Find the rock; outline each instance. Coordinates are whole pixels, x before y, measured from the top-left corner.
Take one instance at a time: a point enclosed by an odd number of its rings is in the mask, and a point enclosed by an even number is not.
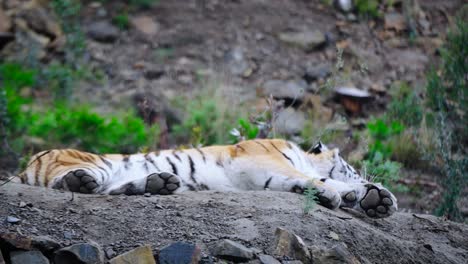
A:
[[[142,15],[138,16],[131,19],[131,24],[141,33],[145,35],[150,37],[154,37],[159,31],[160,25],[151,18],[152,17]]]
[[[350,253],[345,244],[342,243],[335,246],[330,249],[325,249],[314,246],[311,247],[311,251],[313,256],[313,263],[316,264],[356,264],[361,263]]]
[[[37,33],[48,37],[50,39],[54,39],[59,37],[63,35],[60,25],[56,21],[53,15],[48,12],[43,8],[38,6],[28,9],[24,9],[19,12],[18,17],[20,17],[26,21],[29,28],[33,29]]]
[[[34,236],[36,237],[32,237],[32,245],[33,247],[38,249],[43,252],[50,252],[59,249],[61,246],[58,242],[54,240],[47,236]]]
[[[340,239],[338,234],[332,231],[330,231],[329,236],[331,238],[335,240],[339,240]]]
[[[326,43],[326,38],[325,34],[318,30],[312,30],[314,31],[291,32],[284,32],[279,34],[279,39],[284,42],[291,45],[297,46],[301,48],[307,52],[312,51],[322,46]]]
[[[82,243],[78,244],[75,244],[65,248],[58,250],[55,254],[54,260],[56,264],[80,263],[87,264],[97,264],[104,263],[104,254],[98,245],[94,243]]]
[[[30,237],[29,237],[18,235],[14,233],[0,233],[0,242],[16,249],[31,250],[32,248],[32,241]]]
[[[34,250],[32,251],[14,251],[10,253],[10,260],[11,264],[49,264],[49,260],[39,251]]]
[[[107,21],[99,21],[91,24],[88,27],[87,33],[89,37],[90,37],[97,41],[104,42],[113,42],[117,39],[119,35],[119,31],[117,27],[113,26],[112,24]]]
[[[242,76],[249,77],[246,75],[250,75],[251,71],[251,69],[248,61],[246,60],[244,52],[242,48],[240,47],[235,47],[224,54],[224,60],[230,73],[237,76]]]
[[[160,264],[170,264],[174,263],[187,264],[196,264],[200,261],[201,257],[201,249],[197,246],[192,244],[181,242],[177,242],[161,249],[159,253],[159,257],[158,262]]]
[[[105,254],[108,259],[112,259],[116,254],[116,253],[112,248],[109,248],[105,249]]]
[[[299,104],[303,101],[307,84],[303,81],[289,81],[275,80],[271,80],[264,83],[259,92],[268,98],[271,94],[275,99],[284,99],[287,106],[294,104],[294,105]]]
[[[13,216],[7,216],[6,221],[11,224],[19,224],[21,221],[22,220]]]
[[[332,65],[329,63],[321,63],[323,64],[314,65],[307,68],[303,77],[304,80],[308,83],[321,79],[324,79],[330,75],[332,70]]]
[[[308,249],[303,241],[300,237],[289,231],[285,229],[281,228],[277,228],[275,234],[275,243],[274,254],[281,256],[286,256],[291,258],[300,260],[305,263],[311,263],[312,257]]]
[[[7,44],[15,39],[15,38],[14,34],[10,33],[8,33],[0,32],[0,50]]]
[[[352,0],[334,0],[334,4],[336,8],[343,12],[347,12],[345,13],[352,11],[353,7],[353,3]]]
[[[146,246],[142,246],[134,249],[118,256],[114,258],[109,261],[110,264],[125,264],[129,263],[136,264],[156,264],[151,247],[151,246],[147,245]]]
[[[9,16],[7,16],[7,15],[0,5],[0,33],[2,33],[10,31],[11,27],[11,20]]]
[[[335,91],[345,109],[352,114],[357,114],[361,113],[363,105],[371,100],[372,98],[371,94],[366,91],[358,89],[354,87],[338,87]]]
[[[384,19],[384,28],[388,30],[393,29],[399,32],[404,30],[408,27],[407,26],[405,18],[402,14],[395,12],[390,12],[385,14]]]
[[[230,240],[226,239],[217,243],[211,250],[211,252],[213,255],[226,260],[237,262],[245,262],[254,258],[254,252],[250,249],[240,244]]]
[[[276,259],[273,257],[269,255],[267,255],[261,254],[263,255],[259,255],[259,260],[261,264],[280,264],[280,262]]]
[[[303,264],[303,262],[298,260],[291,260],[287,261],[282,261],[282,264]]]
[[[290,135],[294,135],[300,133],[303,129],[306,121],[305,114],[290,107],[288,107],[279,112],[277,117],[274,121],[275,132],[282,134]]]

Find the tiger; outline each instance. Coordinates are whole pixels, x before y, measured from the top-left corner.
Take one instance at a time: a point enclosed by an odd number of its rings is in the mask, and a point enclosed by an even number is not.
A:
[[[280,139],[257,139],[242,141],[233,145],[197,147],[186,149],[172,149],[127,155],[121,154],[111,154],[99,155],[72,149],[56,149],[43,151],[32,156],[26,168],[20,175],[21,183],[88,194],[127,195],[165,195],[176,194],[188,191],[201,191],[210,190],[224,192],[263,190],[290,192],[302,194],[309,188],[315,188],[318,204],[330,209],[341,207],[351,208],[371,218],[383,218],[392,215],[397,209],[397,199],[391,192],[379,183],[373,183],[361,177],[359,173],[340,156],[338,148],[330,149],[320,142],[308,151],[304,151],[295,143]]]

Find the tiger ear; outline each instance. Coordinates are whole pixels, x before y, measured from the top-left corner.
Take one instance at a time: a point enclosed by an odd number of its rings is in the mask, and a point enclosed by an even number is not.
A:
[[[327,151],[329,149],[320,141],[311,149],[310,153],[317,154],[319,154],[323,152],[323,151]]]

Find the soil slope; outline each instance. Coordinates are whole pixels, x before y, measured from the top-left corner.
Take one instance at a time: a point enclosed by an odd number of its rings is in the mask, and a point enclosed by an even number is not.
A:
[[[206,254],[210,245],[223,238],[229,238],[250,247],[258,248],[268,254],[273,254],[274,232],[278,226],[291,230],[304,239],[306,244],[329,248],[337,244],[344,243],[355,257],[363,263],[468,263],[468,226],[428,215],[420,215],[397,213],[388,219],[376,220],[359,217],[340,210],[332,211],[320,206],[305,216],[302,212],[304,197],[292,193],[260,192],[223,193],[215,192],[192,192],[169,196],[104,196],[75,194],[12,183],[0,187],[0,218],[4,219],[8,216],[14,216],[22,220],[19,224],[13,225],[0,220],[0,231],[17,232],[26,235],[48,235],[64,245],[84,241],[92,240],[99,243],[105,250],[111,248],[119,254],[141,244],[150,244],[156,250],[176,241],[187,241],[197,243]],[[18,206],[22,202],[23,207]]]

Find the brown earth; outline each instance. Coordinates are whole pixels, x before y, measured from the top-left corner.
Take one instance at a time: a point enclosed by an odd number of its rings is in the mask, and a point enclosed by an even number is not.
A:
[[[468,259],[468,226],[428,215],[397,213],[387,219],[375,220],[350,214],[340,210],[334,211],[318,206],[307,215],[302,212],[304,202],[303,197],[297,194],[265,191],[257,192],[224,193],[214,192],[189,192],[177,195],[165,196],[109,196],[76,194],[12,183],[0,187],[0,219],[4,219],[8,216],[14,216],[22,220],[19,224],[8,224],[4,221],[0,221],[0,232],[8,231],[28,235],[47,235],[64,245],[91,240],[100,244],[105,249],[111,248],[119,254],[142,244],[150,244],[155,251],[175,241],[186,241],[199,244],[205,254],[209,254],[207,248],[213,243],[221,239],[228,238],[249,247],[254,247],[268,254],[273,254],[274,232],[277,227],[288,229],[302,237],[307,245],[329,248],[335,245],[344,243],[352,254],[362,263],[466,263]],[[30,205],[19,208],[20,201]]]

